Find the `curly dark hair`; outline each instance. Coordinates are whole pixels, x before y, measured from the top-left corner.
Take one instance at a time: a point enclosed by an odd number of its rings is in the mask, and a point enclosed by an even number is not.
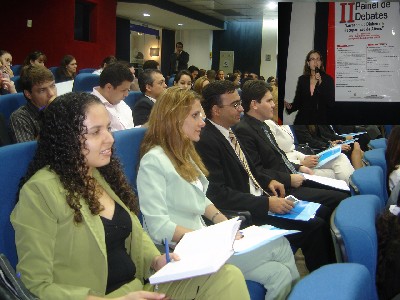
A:
[[[66,191],[66,200],[68,204],[74,211],[74,221],[78,223],[82,222],[81,206],[80,199],[83,198],[89,207],[92,214],[96,215],[104,209],[98,200],[100,195],[96,188],[97,183],[94,177],[88,175],[89,168],[86,163],[86,159],[82,151],[85,146],[85,135],[88,129],[84,124],[88,107],[92,105],[103,105],[99,98],[88,93],[68,93],[55,99],[47,108],[42,117],[42,125],[38,142],[38,147],[33,160],[30,164],[27,173],[20,183],[20,188],[26,182],[39,170],[48,165],[59,177],[62,185]],[[123,172],[119,161],[114,155],[115,151],[113,147],[110,163],[97,169],[113,190],[128,208],[136,214],[139,212],[138,201]]]

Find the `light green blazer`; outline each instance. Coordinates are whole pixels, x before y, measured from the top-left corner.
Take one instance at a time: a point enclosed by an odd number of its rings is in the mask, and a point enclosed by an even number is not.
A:
[[[105,295],[108,272],[104,228],[99,215],[92,215],[87,205],[81,199],[83,222],[76,225],[73,220],[73,211],[67,204],[65,198],[65,192],[56,174],[45,168],[40,170],[22,187],[19,200],[11,216],[11,221],[15,230],[17,251],[19,259],[17,271],[21,273],[21,279],[32,292],[42,299],[62,300],[85,299],[88,294],[99,295]],[[101,176],[99,172],[95,169],[94,177],[114,200],[130,213],[132,224],[132,232],[126,241],[126,249],[136,266],[136,279],[107,296],[121,296],[133,291],[143,289],[143,279],[150,275],[150,267],[152,260],[159,252],[141,226],[136,216],[132,214]]]

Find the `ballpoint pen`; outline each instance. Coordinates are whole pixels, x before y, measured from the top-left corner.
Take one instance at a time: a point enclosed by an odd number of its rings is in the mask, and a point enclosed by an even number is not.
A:
[[[169,263],[171,261],[170,256],[169,250],[169,246],[167,238],[165,238],[164,241],[165,250],[166,258],[166,262]]]

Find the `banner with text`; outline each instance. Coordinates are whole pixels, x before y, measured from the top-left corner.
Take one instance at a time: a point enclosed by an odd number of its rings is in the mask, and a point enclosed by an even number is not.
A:
[[[336,86],[335,94],[336,101],[388,102],[400,101],[400,14],[398,2],[354,2],[350,3],[335,3],[335,34]]]

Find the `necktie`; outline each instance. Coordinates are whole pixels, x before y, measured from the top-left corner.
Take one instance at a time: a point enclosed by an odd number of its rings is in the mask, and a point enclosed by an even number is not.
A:
[[[261,189],[265,194],[269,196],[269,194],[263,189],[255,178],[251,171],[249,167],[245,156],[236,137],[232,131],[233,130],[229,130],[229,137],[236,153],[243,166],[249,177],[252,181],[256,189]]]
[[[275,140],[271,135],[266,127],[267,126],[262,126],[262,128],[267,137],[275,149],[280,153],[283,160],[286,166],[290,171],[292,174],[296,174],[298,173],[292,164],[282,152],[282,151],[277,144]]]

